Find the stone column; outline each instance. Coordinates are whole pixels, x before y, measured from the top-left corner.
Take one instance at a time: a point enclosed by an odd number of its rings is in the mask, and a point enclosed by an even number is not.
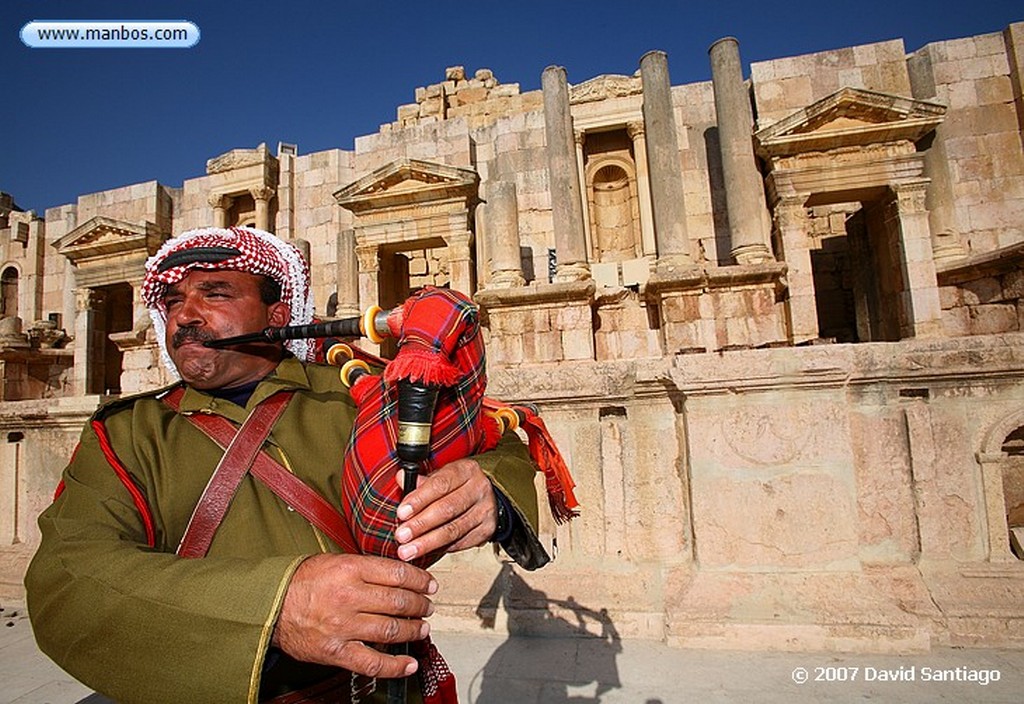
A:
[[[643,116],[647,141],[650,182],[659,270],[679,266],[689,267],[693,265],[687,233],[683,180],[666,54],[660,51],[650,51],[641,58],[640,65],[643,95]]]
[[[987,544],[988,552],[987,557],[990,562],[1018,562],[1017,558],[1012,553],[1009,540],[1009,531],[1006,513],[1005,496],[1003,484],[1003,463],[1006,457],[1005,453],[977,453],[976,458],[981,468],[986,524],[988,537]]]
[[[75,302],[74,335],[75,339],[74,352],[73,385],[74,395],[79,396],[97,392],[92,389],[97,364],[93,357],[96,352],[93,345],[93,334],[97,312],[96,308],[100,302],[92,288],[77,288],[75,292]]]
[[[585,131],[574,131],[574,139],[576,150],[577,171],[580,187],[582,213],[584,228],[585,249],[588,259],[595,252],[589,208],[589,193],[587,187],[584,150],[585,142]]]
[[[773,260],[769,245],[769,234],[766,228],[763,182],[757,168],[752,145],[752,117],[748,93],[744,83],[737,39],[726,36],[710,46],[711,68],[731,242],[731,254],[738,264],[756,264]]]
[[[640,120],[626,124],[627,133],[633,142],[633,151],[636,168],[637,187],[639,204],[642,241],[642,253],[646,255],[656,253],[656,247],[649,175],[648,170],[648,160],[644,124]]]
[[[208,197],[208,201],[214,211],[213,224],[214,227],[224,228],[228,226],[227,217],[227,213],[232,203],[232,198],[222,194],[211,193]]]
[[[586,253],[586,239],[574,136],[565,68],[550,65],[542,74],[542,84],[545,120],[546,147],[549,171],[549,187],[557,257],[556,282],[568,282],[590,279]]]
[[[292,153],[282,152],[279,145],[278,154],[279,172],[277,192],[278,208],[274,232],[283,239],[288,240],[292,238],[294,230],[295,213],[294,168],[295,157]]]
[[[515,183],[511,181],[498,181],[488,184],[488,200],[487,209],[489,224],[486,230],[490,255],[490,275],[489,288],[511,288],[525,285],[520,256],[520,240],[518,228],[518,206]]]
[[[379,287],[380,265],[378,246],[374,244],[358,244],[358,237],[355,250],[358,261],[359,278],[359,300],[358,309],[362,310],[372,305],[379,305],[380,294]]]
[[[273,188],[266,185],[250,188],[249,192],[254,199],[256,209],[255,214],[256,228],[265,231],[271,231],[269,217],[269,203],[275,192]]]
[[[356,253],[356,245],[355,230],[347,229],[339,233],[337,240],[337,258],[336,267],[337,289],[337,317],[349,317],[359,315],[361,311],[359,303],[359,260]]]
[[[808,241],[809,235],[809,222],[805,205],[807,195],[785,197],[775,205],[775,225],[779,232],[779,238],[782,248],[781,254],[788,268],[787,278],[789,293],[788,310],[790,339],[795,345],[815,339],[819,336],[812,266]]]
[[[448,249],[450,285],[452,289],[462,292],[469,296],[473,296],[472,265],[471,247],[472,241],[472,233],[466,231],[443,237]]]
[[[900,293],[900,303],[904,312],[900,337],[928,337],[942,334],[941,311],[936,272],[927,210],[925,206],[926,190],[929,181],[925,180],[891,185],[901,242],[904,290]]]

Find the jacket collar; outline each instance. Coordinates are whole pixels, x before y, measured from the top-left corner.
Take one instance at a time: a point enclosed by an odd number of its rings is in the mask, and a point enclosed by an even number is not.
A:
[[[219,399],[205,392],[186,385],[180,408],[181,413],[210,413],[220,415],[238,423],[244,422],[250,410],[256,405],[278,391],[287,390],[309,390],[311,386],[304,364],[294,357],[288,355],[256,388],[244,409],[224,399]]]

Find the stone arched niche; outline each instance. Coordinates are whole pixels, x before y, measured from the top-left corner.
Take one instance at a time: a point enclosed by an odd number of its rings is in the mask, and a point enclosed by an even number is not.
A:
[[[977,457],[981,472],[988,532],[989,561],[1000,562],[1024,559],[1024,407],[1008,414],[992,425],[986,433]]]
[[[0,275],[0,317],[14,317],[18,316],[19,273],[16,267],[12,266],[7,266]]]
[[[1002,479],[1006,520],[1010,535],[1011,550],[1018,559],[1024,559],[1024,425],[1009,434],[1001,448],[1005,456],[1002,461]]]
[[[601,165],[594,171],[589,188],[592,200],[591,211],[595,261],[622,261],[639,256],[639,243],[636,230],[637,214],[634,177],[620,163],[608,162]]]

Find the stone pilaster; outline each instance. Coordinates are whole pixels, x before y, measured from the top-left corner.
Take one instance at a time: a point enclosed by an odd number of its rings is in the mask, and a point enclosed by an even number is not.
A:
[[[563,67],[549,66],[542,74],[546,142],[554,235],[558,260],[555,281],[564,282],[584,280],[590,277],[586,253],[586,239],[580,186],[566,72]]]
[[[498,181],[488,184],[488,204],[489,226],[486,230],[489,250],[491,255],[488,288],[509,288],[523,286],[525,282],[520,259],[520,240],[518,228],[518,205],[515,182],[510,181]]]
[[[85,395],[99,392],[93,389],[97,366],[102,379],[102,367],[93,357],[96,351],[92,341],[97,315],[97,308],[101,302],[97,292],[89,288],[77,288],[75,292],[75,305],[74,334],[75,340],[73,378],[74,395]]]
[[[228,226],[227,217],[228,211],[232,203],[232,198],[222,194],[211,193],[208,197],[208,202],[213,209],[213,226],[223,228]]]
[[[658,260],[658,270],[693,266],[687,232],[682,172],[666,54],[660,51],[652,51],[641,57],[640,68],[643,91],[643,114],[647,143],[648,161]]]
[[[584,150],[586,138],[586,131],[574,130],[574,140],[576,151],[577,172],[580,185],[582,214],[584,227],[585,250],[588,254],[588,260],[596,251],[595,244],[593,238],[590,211],[589,196],[586,179]]]
[[[942,335],[941,310],[928,214],[925,203],[928,180],[892,185],[893,199],[901,241],[904,287],[899,297],[904,313],[900,337],[926,337]]]
[[[358,262],[358,278],[359,300],[358,308],[362,310],[372,305],[378,305],[379,291],[380,265],[378,247],[373,244],[357,244],[355,250]]]
[[[1006,458],[1005,453],[977,453],[976,458],[980,466],[984,501],[986,527],[988,536],[987,545],[987,557],[990,562],[1014,562],[1018,561],[1011,551],[1009,539],[1005,497],[1003,482],[1003,464]]]
[[[268,186],[259,186],[248,189],[254,199],[255,205],[256,228],[265,231],[270,231],[269,208],[270,201],[275,192],[274,189]]]
[[[359,294],[359,260],[356,253],[355,234],[354,229],[347,229],[338,234],[336,271],[337,283],[337,317],[348,317],[360,315]]]
[[[454,233],[443,238],[448,249],[450,285],[452,289],[459,291],[471,296],[474,292],[471,248],[472,242],[472,232],[467,231],[459,233]]]
[[[789,333],[792,343],[798,344],[815,339],[819,336],[813,275],[809,243],[809,221],[805,204],[807,195],[782,198],[775,206],[775,226],[778,231],[783,258],[788,268],[787,278],[789,293],[788,309]]]
[[[295,230],[295,192],[294,188],[295,168],[295,156],[291,153],[281,153],[280,149],[277,157],[279,165],[279,174],[277,192],[277,209],[275,233],[283,239],[288,240],[292,238]]]
[[[634,121],[626,125],[627,133],[633,144],[633,153],[636,166],[636,173],[642,241],[642,252],[645,255],[656,253],[656,246],[650,184],[646,139],[643,121]]]
[[[738,264],[756,264],[772,260],[766,223],[765,199],[763,185],[753,153],[752,130],[753,121],[747,89],[744,83],[737,40],[730,36],[713,43],[709,50],[728,216],[732,255]]]

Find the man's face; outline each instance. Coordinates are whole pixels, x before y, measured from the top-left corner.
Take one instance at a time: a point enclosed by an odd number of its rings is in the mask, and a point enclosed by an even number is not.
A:
[[[260,331],[266,327],[287,325],[290,318],[289,308],[283,301],[267,305],[261,301],[259,286],[261,277],[244,272],[231,270],[217,271],[193,270],[179,283],[168,286],[163,299],[167,311],[166,348],[183,380],[197,389],[210,389],[235,387],[263,378],[275,367],[283,354],[280,344],[260,344],[228,349],[213,349],[203,346],[204,341]]]

